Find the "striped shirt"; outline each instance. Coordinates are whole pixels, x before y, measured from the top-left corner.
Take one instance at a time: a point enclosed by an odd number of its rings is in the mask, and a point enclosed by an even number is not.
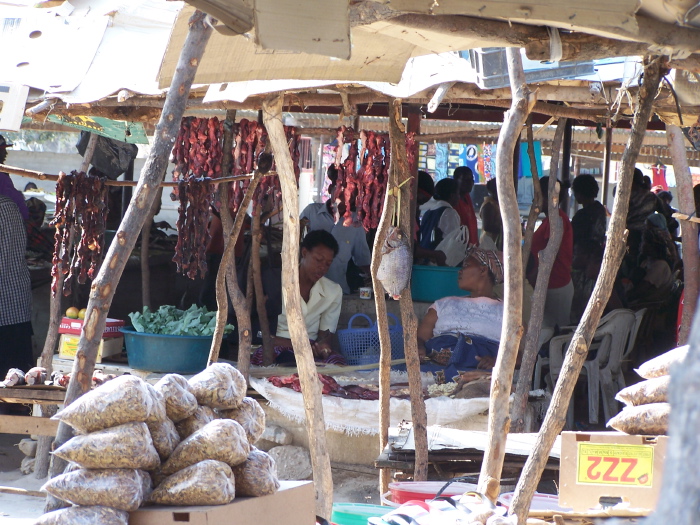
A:
[[[28,267],[25,259],[26,245],[26,228],[18,207],[10,198],[0,194],[0,326],[12,325],[31,321],[31,285]]]

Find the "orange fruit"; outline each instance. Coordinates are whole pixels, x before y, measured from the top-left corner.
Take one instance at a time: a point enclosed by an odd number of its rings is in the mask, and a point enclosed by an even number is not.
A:
[[[78,319],[82,319],[81,320],[85,319],[86,312],[86,308],[83,308],[79,310],[78,315]]]
[[[73,319],[77,319],[79,316],[79,310],[75,307],[71,307],[66,310],[66,317]]]

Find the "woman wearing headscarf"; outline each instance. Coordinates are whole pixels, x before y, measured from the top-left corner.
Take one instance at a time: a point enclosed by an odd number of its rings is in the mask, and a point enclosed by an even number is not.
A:
[[[503,266],[496,252],[472,246],[468,251],[458,275],[458,287],[462,290],[469,291],[471,295],[463,297],[447,297],[440,299],[431,305],[421,322],[417,331],[419,352],[425,358],[433,357],[435,361],[444,365],[454,364],[459,371],[474,369],[491,369],[494,365],[499,343],[503,316],[503,302],[494,294],[494,286],[503,282]],[[462,356],[454,356],[459,352],[461,344],[464,351],[464,343],[468,347]],[[452,347],[446,356],[443,350]]]

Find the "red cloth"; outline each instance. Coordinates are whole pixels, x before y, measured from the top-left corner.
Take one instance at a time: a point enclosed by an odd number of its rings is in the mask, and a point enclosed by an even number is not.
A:
[[[666,179],[666,166],[652,166],[651,168],[653,177],[652,180],[652,186],[661,186],[664,191],[668,191],[668,187]]]
[[[571,280],[571,271],[573,255],[573,232],[569,218],[562,210],[558,210],[563,223],[563,232],[562,241],[550,275],[548,289],[553,289],[560,288],[567,285]],[[550,226],[549,219],[545,218],[538,229],[534,233],[531,246],[531,252],[537,262],[538,260],[538,255],[547,245],[550,235]]]
[[[477,224],[477,220],[472,200],[469,194],[466,194],[461,197],[455,209],[458,213],[461,221],[461,225],[467,225],[469,232],[469,243],[472,244],[479,245],[478,229]]]

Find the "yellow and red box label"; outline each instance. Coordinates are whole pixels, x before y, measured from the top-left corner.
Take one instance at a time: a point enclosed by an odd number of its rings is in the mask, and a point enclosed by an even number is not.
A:
[[[633,445],[593,443],[579,442],[577,460],[577,483],[584,484],[594,484],[651,487],[653,481],[654,447],[647,445]]]

